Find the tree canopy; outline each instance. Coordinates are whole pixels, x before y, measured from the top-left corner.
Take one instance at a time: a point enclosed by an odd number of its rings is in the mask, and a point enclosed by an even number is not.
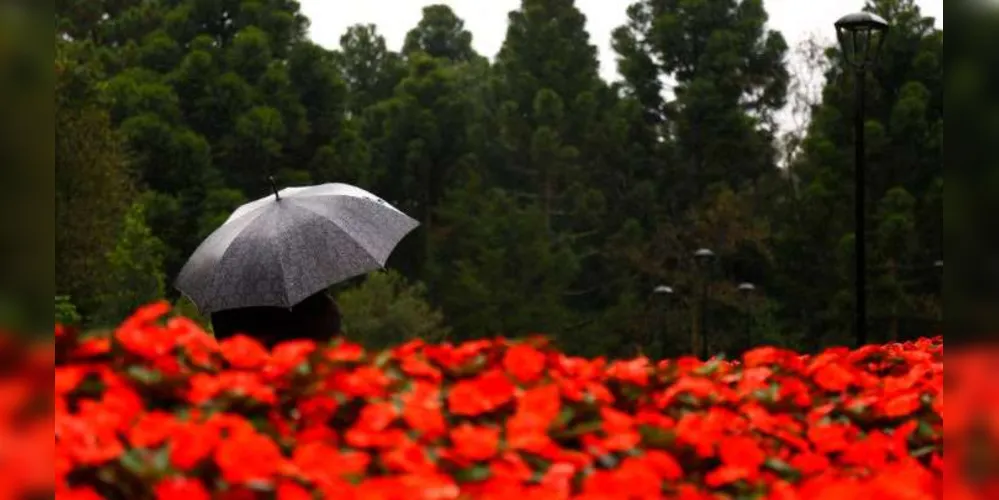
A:
[[[336,47],[320,47],[307,38],[308,22],[294,0],[62,0],[57,7],[58,75],[57,293],[70,298],[84,320],[105,321],[133,303],[120,291],[178,299],[169,284],[193,249],[240,204],[267,194],[270,174],[281,186],[344,181],[372,191],[423,223],[397,249],[388,263],[398,274],[382,275],[342,292],[350,325],[377,345],[410,334],[464,339],[499,334],[549,333],[570,352],[616,355],[644,352],[685,353],[704,342],[714,352],[734,352],[760,341],[805,349],[847,342],[852,317],[853,79],[835,46],[813,52],[814,64],[827,69],[820,99],[808,110],[808,125],[790,142],[780,140],[777,115],[800,88],[786,62],[792,47],[770,27],[763,0],[638,0],[627,7],[627,22],[612,33],[620,81],[604,82],[586,18],[573,0],[524,0],[508,16],[506,37],[497,55],[477,54],[464,21],[448,5],[428,5],[400,48],[390,47],[374,25],[351,26]],[[942,256],[943,35],[911,0],[870,0],[866,7],[893,24],[878,65],[860,82],[867,90],[866,122],[871,330],[876,341],[911,337],[936,327],[940,309],[940,271],[932,264]],[[693,259],[697,248],[710,248],[716,257],[708,266]],[[652,292],[660,284],[675,290],[668,300]],[[751,295],[739,291],[743,281],[755,284]]]

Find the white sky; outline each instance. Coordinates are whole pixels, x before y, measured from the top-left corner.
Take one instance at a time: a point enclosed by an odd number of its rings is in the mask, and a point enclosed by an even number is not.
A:
[[[339,47],[339,39],[349,26],[360,23],[373,23],[386,39],[390,50],[400,50],[406,33],[416,25],[420,18],[423,6],[440,3],[449,5],[473,35],[473,46],[481,54],[491,58],[498,52],[505,36],[508,12],[519,7],[521,0],[355,0],[299,0],[302,12],[311,20],[310,36],[317,43],[330,49]],[[864,4],[863,0],[763,0],[770,17],[770,27],[783,33],[792,53],[801,41],[816,36],[832,42],[834,36],[832,23],[842,15],[860,9]],[[585,14],[591,43],[598,46],[602,76],[609,81],[617,80],[616,56],[611,47],[611,31],[625,22],[627,7],[633,0],[576,0],[576,6]],[[943,0],[916,0],[924,15],[936,17],[938,27],[943,25]],[[792,126],[786,113],[780,120],[785,127]],[[801,66],[791,61],[793,68]],[[806,76],[811,81],[815,76]]]

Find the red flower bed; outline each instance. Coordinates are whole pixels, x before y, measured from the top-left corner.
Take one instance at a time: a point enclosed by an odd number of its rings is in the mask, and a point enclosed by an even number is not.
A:
[[[305,341],[290,341],[269,352],[247,337],[218,343],[186,318],[162,319],[168,306],[157,304],[142,309],[107,338],[78,339],[72,332],[56,332],[56,487],[59,498],[198,499],[216,498],[499,499],[618,498],[930,499],[941,495],[943,338],[855,350],[831,349],[812,357],[768,347],[754,349],[738,362],[702,362],[689,358],[652,363],[644,357],[623,362],[568,357],[536,339],[518,342],[501,339],[475,341],[459,345],[428,345],[414,341],[385,352],[370,352],[343,340],[324,347]]]

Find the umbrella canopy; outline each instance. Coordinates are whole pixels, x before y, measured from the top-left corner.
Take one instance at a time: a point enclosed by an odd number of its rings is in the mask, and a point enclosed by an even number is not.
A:
[[[175,287],[192,300],[203,314],[222,310],[258,306],[290,307],[311,295],[333,284],[383,267],[392,250],[404,236],[418,226],[418,222],[371,193],[351,185],[335,183],[304,187],[290,187],[240,207],[196,249],[179,274]]]

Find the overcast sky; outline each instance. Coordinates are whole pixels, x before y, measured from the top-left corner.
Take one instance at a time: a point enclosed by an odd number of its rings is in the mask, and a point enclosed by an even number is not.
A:
[[[406,33],[416,25],[421,16],[421,9],[426,5],[442,3],[449,5],[464,22],[466,27],[473,35],[473,46],[479,53],[492,58],[498,51],[505,36],[508,12],[519,7],[520,0],[355,0],[299,0],[302,11],[311,21],[310,35],[315,42],[328,48],[337,48],[341,36],[350,25],[361,23],[373,23],[386,39],[390,49],[400,50]],[[834,36],[832,24],[841,15],[861,8],[864,0],[763,0],[770,17],[770,27],[781,31],[792,50],[804,40],[816,36],[832,41]],[[609,81],[618,79],[615,56],[610,43],[611,31],[625,22],[625,10],[632,0],[576,0],[577,7],[585,14],[591,42],[599,48],[602,76]],[[936,17],[938,27],[943,25],[943,0],[916,0],[924,15]],[[785,128],[789,126],[789,116],[780,119]],[[801,66],[790,60],[793,69],[801,72]]]

